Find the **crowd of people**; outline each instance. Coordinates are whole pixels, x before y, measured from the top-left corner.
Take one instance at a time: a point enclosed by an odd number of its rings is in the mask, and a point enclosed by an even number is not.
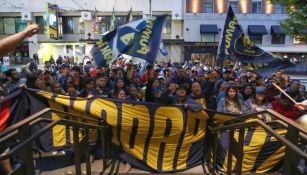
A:
[[[240,64],[229,65],[225,67],[199,63],[191,65],[189,64],[173,64],[169,62],[161,61],[160,63],[143,65],[139,64],[135,64],[122,58],[119,59],[108,66],[98,68],[94,62],[87,61],[85,65],[73,63],[70,59],[63,58],[59,56],[55,61],[52,56],[49,61],[45,61],[43,68],[39,69],[37,63],[33,58],[28,67],[22,67],[20,73],[15,69],[8,69],[2,64],[0,71],[0,94],[2,99],[20,86],[47,91],[57,94],[67,95],[72,97],[95,98],[110,98],[135,101],[140,101],[174,105],[181,105],[190,110],[198,111],[206,108],[219,111],[240,114],[250,113],[268,109],[272,109],[293,120],[296,119],[302,115],[302,111],[297,109],[295,105],[272,84],[274,83],[287,92],[292,98],[298,102],[304,101],[307,97],[306,88],[299,80],[291,80],[290,76],[281,71],[277,71],[268,77],[264,78],[250,71],[245,70]],[[263,116],[263,119],[270,120],[269,116]]]
[[[0,65],[0,101],[18,88],[23,87],[47,91],[57,94],[66,95],[73,97],[94,98],[110,98],[131,101],[140,101],[172,105],[180,105],[188,110],[197,111],[204,109],[209,109],[227,113],[242,114],[257,112],[268,109],[272,109],[292,120],[299,118],[307,109],[307,103],[302,101],[307,99],[306,87],[301,84],[299,80],[291,80],[290,76],[279,70],[268,77],[262,77],[250,71],[246,70],[238,64],[230,65],[223,67],[200,63],[190,64],[174,64],[164,61],[154,64],[133,64],[133,62],[120,58],[108,66],[102,67],[97,67],[93,61],[88,61],[83,66],[83,63],[75,64],[73,58],[59,56],[55,61],[52,56],[49,61],[45,61],[43,68],[39,68],[37,54],[35,54],[28,66],[22,66],[20,73],[15,69],[10,69],[4,65]],[[38,30],[37,24],[31,24],[23,31],[8,37],[0,40],[0,56],[7,54],[11,51],[23,40],[27,37],[32,37]],[[12,171],[9,159],[5,159],[0,162],[5,172],[9,175]],[[297,102],[294,103],[285,95],[272,84],[276,84]],[[262,114],[257,116],[265,121],[269,121],[274,118],[266,114]],[[125,171],[129,171],[131,167],[130,163],[126,163]],[[9,150],[5,148],[7,150],[0,149],[1,152]]]

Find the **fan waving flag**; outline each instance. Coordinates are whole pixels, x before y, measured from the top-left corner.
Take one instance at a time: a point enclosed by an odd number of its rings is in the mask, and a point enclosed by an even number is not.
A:
[[[96,42],[95,46],[92,48],[91,53],[96,62],[99,67],[106,65],[123,54],[129,55],[135,57],[141,58],[145,60],[150,63],[154,63],[157,55],[158,50],[160,47],[161,35],[163,26],[165,22],[166,14],[161,16],[154,16],[149,18],[143,19],[138,20],[124,25],[119,27],[114,30],[109,32],[101,37],[103,38]]]
[[[167,56],[168,54],[168,52],[163,42],[164,41],[161,41],[160,46],[160,52],[163,56]]]
[[[244,66],[249,70],[251,70],[260,75],[264,77],[268,76],[272,73],[280,69],[292,66],[289,60],[284,59],[280,57],[269,52],[263,50],[256,45],[251,41],[247,35],[245,35],[238,22],[230,5],[229,7],[224,28],[219,45],[218,53],[217,58],[217,64],[222,65],[225,60],[236,62],[241,62],[243,66]]]

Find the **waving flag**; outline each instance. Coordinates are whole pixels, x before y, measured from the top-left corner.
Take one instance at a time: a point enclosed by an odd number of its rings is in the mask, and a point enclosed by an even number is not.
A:
[[[132,11],[132,7],[131,7],[129,12],[126,18],[126,23],[128,23],[132,21],[133,21]]]
[[[92,32],[96,33],[97,31],[97,14],[96,7],[92,18],[93,24]]]
[[[163,42],[164,41],[161,41],[160,46],[160,51],[163,56],[167,56],[168,54],[168,52]]]
[[[263,50],[256,45],[250,40],[248,36],[244,34],[230,5],[229,7],[223,32],[219,46],[217,60],[217,64],[223,65],[224,60],[227,60],[235,62],[241,62],[246,68],[255,72],[256,73],[265,77],[278,70],[288,67],[293,65],[289,61],[279,57],[269,52]]]
[[[166,18],[166,14],[161,16],[156,16],[144,19],[141,19],[121,26],[114,30],[109,32],[101,37],[103,38],[96,42],[95,46],[92,48],[91,53],[96,62],[97,66],[104,66],[113,60],[117,58],[122,54],[124,54],[144,59],[150,63],[154,63],[157,55],[158,50],[160,47],[162,29]]]
[[[111,25],[109,31],[111,31],[115,29],[115,19],[116,21],[115,14],[114,7],[113,5],[113,10],[112,14]]]

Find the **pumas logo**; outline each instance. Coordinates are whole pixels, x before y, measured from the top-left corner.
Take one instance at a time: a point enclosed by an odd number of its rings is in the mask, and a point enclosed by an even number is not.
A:
[[[260,56],[264,54],[264,51],[258,47],[242,32],[241,31],[237,39],[235,39],[234,45],[234,49],[237,54],[239,54],[249,56]]]

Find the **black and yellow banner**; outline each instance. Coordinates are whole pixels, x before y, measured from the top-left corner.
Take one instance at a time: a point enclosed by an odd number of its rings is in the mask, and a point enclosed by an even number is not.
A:
[[[82,116],[93,117],[104,120],[111,126],[113,135],[112,139],[112,143],[121,149],[126,156],[121,157],[125,160],[138,168],[148,170],[154,172],[176,172],[191,168],[202,163],[204,156],[204,150],[210,147],[210,143],[207,139],[208,133],[206,132],[208,123],[210,118],[216,121],[223,121],[231,119],[238,116],[211,111],[191,112],[177,106],[169,106],[149,103],[126,101],[122,101],[111,99],[97,99],[71,98],[67,96],[57,95],[47,92],[32,90],[19,90],[15,92],[14,96],[0,101],[0,109],[4,108],[9,112],[3,113],[7,115],[15,109],[22,109],[23,113],[11,113],[10,117],[10,121],[15,118],[21,119],[29,116],[47,107],[62,111],[76,114]],[[275,138],[259,127],[245,129],[244,151],[244,155],[242,168],[243,172],[253,172],[262,173],[267,172],[276,168],[280,165],[284,156],[285,149]],[[39,145],[42,150],[49,151],[65,148],[71,146],[73,135],[72,128],[66,126],[58,125],[39,139]],[[222,132],[219,137],[219,142],[217,160],[219,166],[219,170],[225,171],[227,164],[228,136],[227,132]],[[81,121],[79,118],[69,118],[65,115],[53,114],[49,114],[43,117],[54,119],[64,118],[72,120]],[[277,132],[283,135],[287,130],[276,128]],[[236,160],[233,156],[233,170],[236,164]],[[234,138],[238,141],[238,133],[235,132]],[[14,97],[14,105],[9,105],[12,100]],[[95,140],[94,134],[91,140]]]
[[[265,77],[276,71],[294,65],[288,60],[280,57],[276,55],[269,52],[265,51],[256,45],[250,40],[249,36],[244,33],[242,28],[239,23],[230,5],[228,11],[225,21],[224,29],[221,38],[219,45],[217,59],[217,65],[223,65],[226,61],[237,62],[241,62],[246,68],[255,72]]]

